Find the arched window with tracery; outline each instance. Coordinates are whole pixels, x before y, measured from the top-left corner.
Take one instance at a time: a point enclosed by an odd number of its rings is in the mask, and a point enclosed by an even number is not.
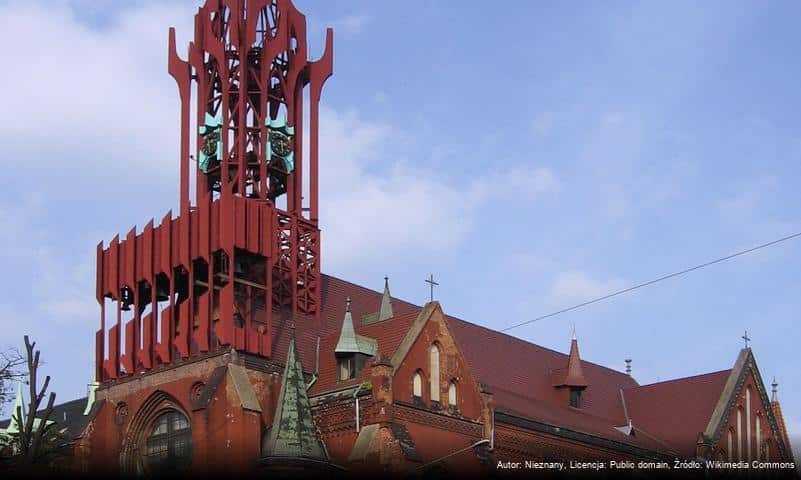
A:
[[[420,371],[416,371],[413,377],[413,397],[419,400],[422,396],[423,380],[422,375]]]
[[[179,411],[171,409],[158,416],[152,424],[145,440],[144,451],[144,463],[148,472],[152,474],[178,473],[186,471],[191,463],[192,447],[192,440],[191,429],[188,419]]]
[[[439,356],[440,358],[438,344],[433,344],[430,349],[429,356],[430,354],[430,395],[431,401],[440,402],[440,391]]]

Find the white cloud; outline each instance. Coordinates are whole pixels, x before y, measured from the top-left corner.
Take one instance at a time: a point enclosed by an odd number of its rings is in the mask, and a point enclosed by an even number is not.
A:
[[[387,124],[365,121],[354,112],[340,113],[324,107],[321,111],[320,143],[321,147],[321,219],[324,238],[324,269],[352,268],[381,258],[384,262],[400,253],[413,251],[417,254],[440,251],[455,246],[465,238],[475,220],[476,210],[481,202],[494,195],[510,195],[531,200],[537,195],[557,190],[560,184],[549,169],[517,167],[466,185],[456,186],[449,184],[441,173],[421,168],[426,162],[409,163],[398,151],[403,152],[409,133]]]
[[[37,198],[15,206],[0,204],[0,219],[6,227],[0,235],[0,257],[19,274],[18,281],[30,283],[29,299],[33,303],[27,307],[29,316],[65,323],[81,323],[97,314],[97,305],[94,299],[94,245],[87,241],[84,251],[67,253],[60,249],[58,235],[40,227],[45,222],[46,208]],[[20,306],[14,306],[15,299],[9,298],[5,310],[18,310]]]
[[[93,30],[80,23],[74,11],[65,4],[15,3],[0,6],[0,17],[4,18],[4,28],[0,30],[0,55],[7,65],[15,65],[16,74],[0,76],[0,90],[14,93],[5,97],[4,108],[15,119],[0,130],[0,140],[21,150],[34,145],[40,155],[34,159],[5,155],[0,158],[0,165],[11,162],[15,169],[51,167],[75,168],[64,164],[65,158],[80,156],[83,175],[95,176],[97,171],[87,171],[87,167],[103,167],[107,175],[122,170],[131,174],[176,174],[178,118],[177,87],[167,73],[167,25],[177,24],[181,39],[191,32],[191,15],[186,15],[186,8],[151,5],[141,9],[123,11],[109,29]],[[23,38],[24,48],[19,47]]]
[[[0,76],[0,90],[16,92],[7,98],[6,110],[14,113],[15,121],[0,131],[0,140],[36,162],[8,155],[0,157],[0,165],[18,170],[56,168],[58,184],[75,181],[109,190],[109,177],[125,179],[127,184],[149,186],[155,181],[168,185],[176,183],[179,109],[177,88],[167,72],[167,25],[175,25],[182,53],[193,28],[185,6],[147,4],[141,8],[125,9],[112,17],[112,25],[102,29],[87,27],[67,4],[44,5],[13,2],[0,7],[0,16],[7,20],[7,28],[0,30],[1,57],[26,75]],[[459,244],[471,229],[480,203],[491,196],[514,196],[531,200],[539,194],[558,190],[559,184],[550,169],[520,166],[465,185],[452,185],[441,171],[426,170],[419,161],[409,162],[403,154],[414,135],[393,125],[365,120],[355,112],[338,112],[323,107],[321,114],[321,216],[324,232],[324,268],[352,267],[408,251],[439,252]],[[6,221],[0,240],[10,248],[23,249],[20,255],[43,272],[39,287],[41,312],[67,323],[95,311],[92,298],[93,252],[65,256],[55,248],[58,239],[22,219],[45,215],[33,202],[13,210],[0,207],[0,218]],[[364,15],[347,15],[333,23],[350,33],[360,31],[370,19]],[[448,146],[430,145],[432,151],[448,152]],[[26,49],[13,48],[22,37],[26,42]],[[43,193],[38,205],[54,200]],[[20,244],[17,238],[28,238],[29,242]],[[47,193],[46,181],[38,185]],[[68,158],[81,164],[68,165]]]
[[[624,287],[624,281],[614,278],[602,280],[594,278],[584,271],[574,270],[559,273],[554,282],[551,289],[551,296],[556,300],[562,302],[580,302],[590,300],[611,293]]]

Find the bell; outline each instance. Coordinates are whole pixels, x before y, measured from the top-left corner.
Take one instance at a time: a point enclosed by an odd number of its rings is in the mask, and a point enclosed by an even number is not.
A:
[[[163,286],[157,284],[156,297],[157,302],[160,302],[169,300],[169,290]]]
[[[130,311],[130,305],[133,303],[132,298],[132,292],[126,287],[121,290],[120,300],[122,303],[121,311]]]

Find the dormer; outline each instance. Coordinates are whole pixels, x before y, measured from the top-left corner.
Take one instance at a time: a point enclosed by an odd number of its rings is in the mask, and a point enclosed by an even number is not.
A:
[[[553,386],[560,390],[567,390],[569,393],[569,406],[576,408],[581,408],[583,391],[587,388],[588,383],[583,373],[577,339],[574,332],[571,342],[571,346],[566,370],[561,369],[553,373]]]
[[[377,342],[371,338],[356,334],[350,309],[351,303],[350,297],[346,302],[346,308],[339,339],[335,348],[335,354],[337,361],[337,377],[339,381],[344,381],[357,378],[360,372],[377,350]]]

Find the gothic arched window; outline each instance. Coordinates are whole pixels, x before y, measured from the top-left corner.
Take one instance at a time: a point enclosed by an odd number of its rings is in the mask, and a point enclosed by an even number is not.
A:
[[[439,349],[437,344],[433,344],[430,349],[430,391],[430,395],[431,401],[440,402],[440,386],[439,379],[440,381],[439,368]]]
[[[738,461],[743,461],[743,453],[742,416],[742,409],[738,407],[737,412],[736,422],[737,436],[737,446],[738,458],[737,456]]]
[[[746,388],[746,410],[745,408],[746,418],[745,426],[746,434],[745,436],[746,440],[746,460],[750,462],[752,459],[752,441],[753,433],[751,421],[751,390],[750,386]]]
[[[152,425],[145,442],[145,449],[144,462],[149,472],[161,474],[168,473],[176,473],[186,471],[191,462],[192,446],[191,428],[188,419],[183,414],[176,410],[168,410],[155,419]]]
[[[756,459],[757,461],[761,460],[762,439],[761,430],[761,415],[757,414],[755,420],[756,447]]]
[[[733,452],[733,433],[731,429],[728,431],[727,442],[727,455],[728,461],[732,462],[734,457]]]
[[[413,377],[413,397],[420,398],[422,397],[422,387],[423,379],[421,374],[418,370]]]
[[[453,380],[449,383],[448,390],[448,404],[452,409],[456,409],[457,405],[457,386],[455,380]]]

